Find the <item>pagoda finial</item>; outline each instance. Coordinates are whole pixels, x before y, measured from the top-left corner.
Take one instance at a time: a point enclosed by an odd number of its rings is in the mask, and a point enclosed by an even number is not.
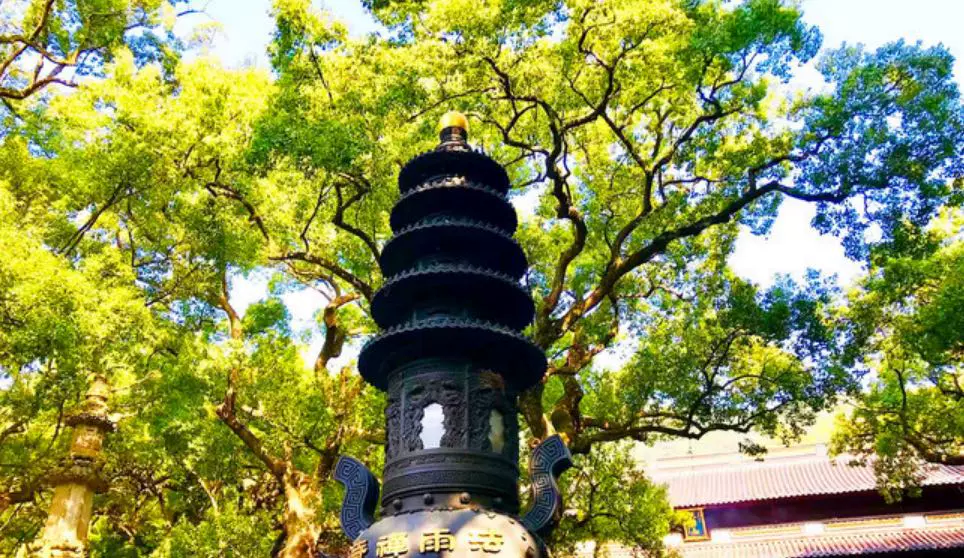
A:
[[[447,128],[453,127],[462,129],[467,135],[468,129],[468,119],[463,113],[456,111],[447,111],[441,118],[439,122],[439,131],[440,133]]]
[[[456,111],[449,111],[442,116],[439,122],[439,128],[440,149],[456,147],[467,147],[468,131],[468,119],[463,113]]]

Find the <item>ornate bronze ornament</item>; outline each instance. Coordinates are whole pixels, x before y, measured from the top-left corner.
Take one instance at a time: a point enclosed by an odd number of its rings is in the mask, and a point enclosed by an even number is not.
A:
[[[365,380],[388,393],[386,416],[387,440],[379,521],[374,521],[379,491],[377,479],[359,461],[342,456],[334,475],[346,488],[341,514],[342,529],[353,542],[350,558],[394,558],[420,555],[477,556],[492,554],[537,558],[546,554],[541,538],[557,523],[562,501],[554,479],[572,464],[569,452],[560,438],[550,437],[535,450],[530,461],[532,509],[520,518],[518,493],[519,425],[516,403],[518,394],[541,380],[547,366],[544,352],[520,333],[533,319],[533,301],[519,282],[528,268],[524,252],[512,237],[517,225],[516,213],[507,199],[510,178],[500,164],[467,144],[467,119],[457,112],[442,117],[439,146],[410,160],[399,174],[400,198],[390,215],[394,236],[385,246],[379,262],[386,280],[372,300],[372,316],[383,330],[362,349],[358,366]]]

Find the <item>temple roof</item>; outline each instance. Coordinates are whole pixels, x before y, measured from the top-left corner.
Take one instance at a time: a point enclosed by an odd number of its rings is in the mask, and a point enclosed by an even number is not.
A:
[[[707,544],[700,547],[687,547],[682,553],[685,558],[719,558],[737,556],[741,558],[772,558],[776,556],[831,556],[873,554],[892,552],[959,548],[964,545],[964,529],[906,532],[880,532],[869,534],[858,534],[791,539],[783,541],[771,541],[752,543],[745,542],[722,545]]]
[[[770,526],[764,529],[730,529],[728,540],[688,543],[675,547],[683,558],[754,558],[869,555],[885,553],[964,548],[964,514],[946,514],[944,515],[914,516],[915,522],[902,517],[868,518],[823,524],[819,532],[807,532],[807,524],[787,524]]]
[[[670,501],[677,508],[721,505],[733,503],[791,498],[820,495],[868,492],[877,490],[872,463],[852,466],[847,463],[853,459],[843,456],[833,460],[817,447],[808,454],[768,457],[760,462],[734,456],[731,462],[716,460],[691,461],[682,459],[667,460],[656,463],[648,472],[654,481],[668,485]],[[923,486],[950,485],[964,485],[964,466],[931,465],[924,472]]]
[[[822,523],[791,523],[731,529],[716,529],[713,540],[684,543],[677,534],[667,536],[665,542],[669,550],[681,558],[782,558],[875,555],[919,551],[946,551],[948,556],[964,546],[964,513],[933,514],[902,516],[866,517]],[[605,548],[607,558],[633,558],[637,556],[631,548],[616,544],[607,544]],[[593,554],[593,543],[577,546],[576,558],[590,558]]]

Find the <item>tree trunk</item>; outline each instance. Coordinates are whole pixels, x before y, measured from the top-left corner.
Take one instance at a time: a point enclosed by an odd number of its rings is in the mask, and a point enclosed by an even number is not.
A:
[[[296,470],[292,464],[288,462],[283,479],[283,483],[285,498],[285,506],[282,519],[284,534],[284,543],[277,555],[278,558],[315,558],[316,544],[321,528],[317,521],[317,505],[320,500],[320,491],[315,482],[308,476]]]
[[[314,479],[298,470],[292,459],[290,446],[286,446],[284,458],[273,456],[252,430],[240,420],[235,411],[237,398],[236,387],[240,371],[235,367],[228,371],[227,382],[228,386],[223,402],[216,408],[216,414],[242,441],[248,448],[283,485],[285,506],[282,515],[282,536],[274,556],[278,558],[314,558],[318,539],[321,529],[317,521],[317,509],[322,494]],[[231,305],[228,298],[229,291],[225,272],[222,276],[222,292],[218,302],[229,318],[231,338],[237,340],[243,340],[243,330],[240,316]]]

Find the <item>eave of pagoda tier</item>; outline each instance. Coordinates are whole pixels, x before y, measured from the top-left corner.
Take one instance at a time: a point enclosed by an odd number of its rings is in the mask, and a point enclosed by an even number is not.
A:
[[[509,190],[510,184],[508,175],[502,166],[482,152],[466,148],[457,150],[434,150],[423,153],[412,159],[401,169],[398,180],[400,190],[403,194],[436,178],[455,175],[464,177],[468,181],[486,185],[504,194]]]
[[[401,196],[392,211],[390,222],[393,232],[397,233],[417,223],[433,217],[443,215],[484,222],[510,235],[514,232],[517,226],[517,218],[514,208],[508,203],[504,192],[481,183],[476,183],[459,176],[446,176],[434,179],[409,190]]]
[[[372,316],[381,328],[390,329],[399,325],[426,319],[443,317],[456,318],[487,322],[514,329],[522,329],[532,322],[534,311],[534,305],[526,290],[510,276],[486,269],[462,264],[437,264],[403,272],[391,277],[375,295],[371,304]]]
[[[518,331],[487,322],[455,318],[431,318],[403,324],[387,330],[375,337],[364,346],[359,356],[358,367],[362,377],[378,389],[385,390],[391,377],[397,370],[426,358],[465,358],[474,363],[477,368],[495,371],[517,390],[523,390],[538,383],[545,371],[547,363],[544,352]]]
[[[458,217],[439,216],[429,218],[400,230],[383,248],[380,263],[383,275],[389,278],[405,271],[441,264],[464,264],[490,270],[507,275],[517,280],[526,273],[527,264],[523,250],[510,235],[489,223]]]

